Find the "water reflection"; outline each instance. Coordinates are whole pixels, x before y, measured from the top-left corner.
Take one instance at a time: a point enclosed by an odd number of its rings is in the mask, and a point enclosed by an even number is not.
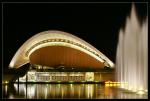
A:
[[[85,98],[86,99],[117,99],[134,98],[147,98],[147,95],[138,95],[134,93],[126,93],[126,92],[119,89],[115,87],[112,87],[99,84],[14,84],[12,85],[3,85],[3,97],[6,98],[12,99],[15,98],[21,98],[36,99],[40,99],[57,98],[62,99],[66,98],[79,99]]]

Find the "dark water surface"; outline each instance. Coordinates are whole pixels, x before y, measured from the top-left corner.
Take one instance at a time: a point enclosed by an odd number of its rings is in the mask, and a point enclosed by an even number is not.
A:
[[[133,98],[134,99],[147,99],[147,95],[139,95],[135,93],[128,93],[124,91],[119,89],[116,87],[105,86],[104,84],[13,84],[11,85],[3,85],[3,98],[14,99],[19,99],[17,98],[26,99],[56,99],[54,98],[61,99],[65,98],[70,99],[70,98],[73,99],[129,99],[127,98],[131,99]]]

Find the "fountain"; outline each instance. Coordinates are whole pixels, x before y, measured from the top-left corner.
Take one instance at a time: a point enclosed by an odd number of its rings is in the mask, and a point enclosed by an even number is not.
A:
[[[148,18],[141,24],[140,24],[138,19],[136,13],[135,5],[132,5],[131,13],[130,17],[127,18],[125,28],[124,30],[121,29],[119,33],[119,40],[117,48],[116,63],[116,80],[119,82],[123,83],[127,83],[129,85],[121,85],[120,87],[127,90],[135,92],[138,94],[143,94],[147,92],[148,88],[148,66]]]

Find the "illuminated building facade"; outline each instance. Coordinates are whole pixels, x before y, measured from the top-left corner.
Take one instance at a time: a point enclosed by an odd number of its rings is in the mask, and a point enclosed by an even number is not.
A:
[[[17,83],[19,79],[19,82],[32,82],[30,83],[39,82],[55,83],[76,83],[76,82],[78,83],[83,82],[81,83],[92,82],[98,83],[106,81],[114,81],[114,77],[111,75],[115,75],[111,73],[92,72],[38,72],[35,70],[30,70],[25,76],[21,77],[17,80],[16,81]]]
[[[39,82],[43,82],[48,81],[46,82],[57,81],[94,81],[95,79],[95,73],[93,72],[86,72],[86,70],[93,69],[102,69],[105,67],[113,68],[114,66],[113,62],[110,60],[103,54],[98,50],[88,43],[81,39],[75,36],[65,32],[51,30],[53,31],[45,31],[37,34],[32,37],[23,44],[16,53],[11,61],[9,65],[10,68],[19,68],[24,65],[29,63],[30,65],[31,63],[31,68],[24,77],[20,78],[19,82],[20,81],[27,81],[29,82],[34,81]],[[85,71],[83,72],[73,72],[77,69],[82,69]],[[68,72],[64,70],[68,70],[72,69]],[[63,73],[62,71],[60,72],[59,70],[63,70]]]
[[[72,82],[78,82],[83,81],[81,82],[88,81],[94,81],[94,72],[41,72],[33,71],[34,70],[30,71],[23,77],[19,78],[19,81],[22,82],[26,82],[26,76],[27,78],[27,82],[69,82],[67,81]]]

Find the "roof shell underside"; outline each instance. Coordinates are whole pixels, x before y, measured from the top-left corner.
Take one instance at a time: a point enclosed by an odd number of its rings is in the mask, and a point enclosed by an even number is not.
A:
[[[59,66],[71,67],[84,68],[91,68],[96,69],[105,67],[103,63],[98,61],[98,60],[83,52],[69,47],[59,46],[47,46],[49,47],[44,47],[37,50],[33,52],[30,56],[30,63],[33,64],[43,65],[44,66],[55,67],[57,68]]]

